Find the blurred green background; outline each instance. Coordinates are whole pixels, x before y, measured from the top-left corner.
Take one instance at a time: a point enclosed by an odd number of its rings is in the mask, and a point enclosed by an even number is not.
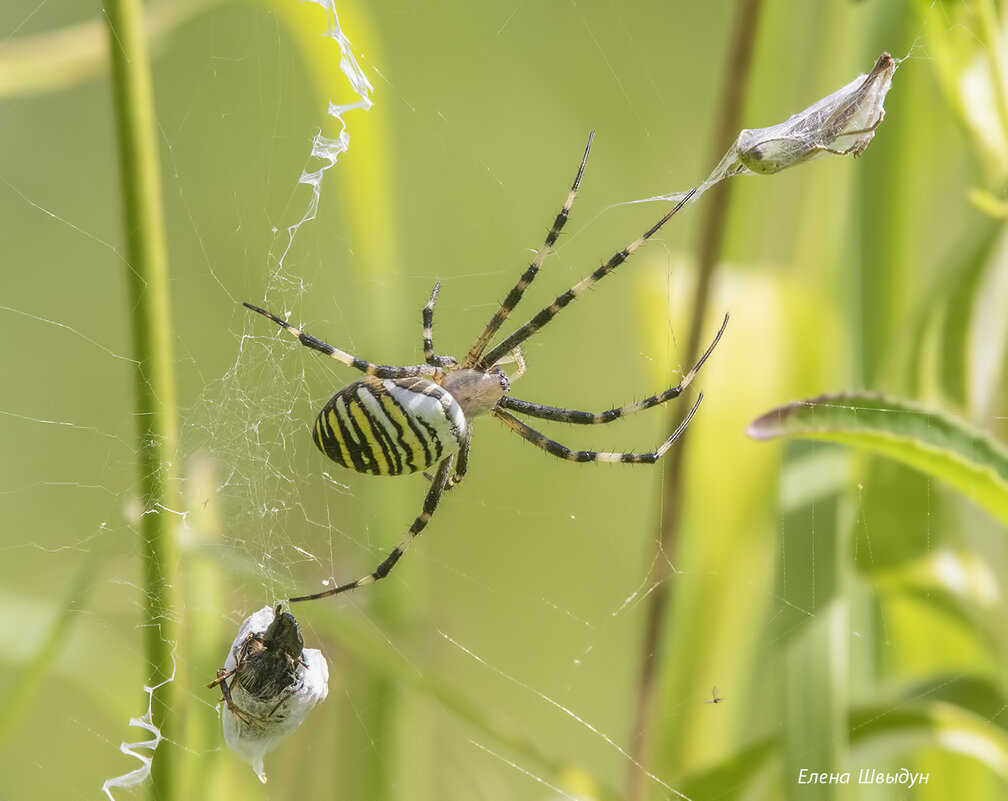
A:
[[[154,83],[168,233],[180,424],[177,688],[164,749],[174,750],[179,798],[620,798],[634,770],[634,709],[654,561],[674,566],[644,798],[839,798],[1002,799],[1008,792],[1008,562],[1004,521],[929,475],[836,443],[755,442],[745,426],[774,406],[827,392],[873,389],[961,419],[1002,442],[1006,436],[1008,10],[998,1],[763,3],[741,116],[747,128],[774,124],[868,70],[883,49],[903,57],[875,140],[859,160],[828,158],[772,177],[736,178],[703,341],[729,311],[730,327],[697,381],[706,399],[691,428],[682,510],[661,502],[661,466],[573,465],[550,458],[488,419],[477,423],[468,480],[450,495],[389,580],[346,597],[295,607],[307,643],[330,659],[330,697],[266,763],[268,785],[224,748],[212,680],[242,619],[265,604],[371,571],[421,508],[424,479],[377,479],[341,471],[316,452],[308,430],[323,402],[357,374],[283,339],[239,302],[262,303],[330,343],[382,364],[421,361],[420,308],[439,279],[436,348],[460,357],[529,260],[565,196],[590,129],[595,145],[568,229],[513,322],[522,321],[651,225],[668,205],[612,205],[694,187],[715,167],[713,133],[736,12],[735,3],[339,3],[340,22],[374,88],[372,110],[347,112],[351,148],[323,181],[320,209],[278,264],[311,193],[297,182],[317,130],[336,135],[325,105],[353,101],[321,8],[306,3],[151,2]],[[115,132],[100,10],[91,3],[13,1],[0,6],[0,209],[2,213],[0,462],[0,798],[96,798],[104,780],[138,767],[118,746],[148,736],[127,723],[145,712],[144,593],[137,536],[136,425]],[[529,370],[513,393],[541,403],[601,411],[674,385],[684,370],[704,198],[525,347]],[[655,411],[601,430],[541,425],[571,447],[647,451],[667,436],[668,415]],[[930,774],[921,787],[857,785],[860,769]],[[682,513],[675,551],[655,554],[659,519]],[[850,786],[799,784],[799,770],[852,772]]]

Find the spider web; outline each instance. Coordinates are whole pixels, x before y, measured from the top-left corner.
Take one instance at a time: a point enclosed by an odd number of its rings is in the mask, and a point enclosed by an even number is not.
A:
[[[298,347],[257,318],[243,320],[237,361],[219,381],[210,382],[197,405],[186,415],[194,427],[192,441],[212,443],[213,461],[220,471],[214,491],[227,505],[229,522],[219,546],[224,560],[240,568],[234,594],[265,593],[267,603],[304,589],[303,581],[352,578],[371,570],[396,541],[416,510],[423,482],[413,481],[412,493],[402,490],[398,502],[389,499],[393,488],[370,487],[321,463],[308,435],[309,422],[336,382],[332,364]],[[317,207],[319,182],[314,182],[311,211],[288,231],[290,238],[276,264],[267,266],[266,306],[310,330],[359,352],[356,342],[369,327],[344,322],[345,305],[325,299],[323,320],[310,324],[306,309],[318,284],[333,280],[330,268],[320,264],[309,279],[303,257],[293,269],[287,265],[299,256],[295,236]],[[428,554],[420,547],[407,562],[418,562],[411,572],[422,571],[422,561],[434,561],[438,570],[452,571],[466,585],[479,580],[483,592],[490,591],[490,582],[459,566]],[[377,328],[371,320],[371,339],[395,344],[389,332],[409,331],[414,344],[397,361],[417,362],[417,326],[396,325],[383,318]],[[590,632],[598,628],[538,594],[520,591],[515,600],[536,605],[546,602],[554,619],[574,620]],[[591,723],[561,706],[575,726],[601,741],[617,759],[626,756],[625,749]],[[461,498],[462,514],[520,513],[520,503],[480,502]],[[378,639],[403,657],[399,646],[382,630],[388,623],[381,612],[370,611],[365,597],[365,620],[378,630]],[[394,286],[384,282],[374,294],[389,315],[402,313]],[[355,272],[356,253],[326,259],[351,264],[337,271],[334,279],[342,281]],[[576,517],[563,509],[548,514],[573,533]],[[362,714],[360,724],[373,748],[377,748],[377,737]],[[592,644],[580,644],[574,651],[578,660],[591,659]],[[407,596],[415,594],[415,578],[408,574],[401,577]],[[324,326],[337,322],[338,335],[324,334]],[[445,302],[442,319],[448,321],[453,306]],[[489,301],[477,313],[482,319],[493,306]],[[557,703],[540,692],[530,698]],[[460,653],[475,660],[474,653],[459,645]],[[450,322],[439,326],[439,332],[452,331]],[[499,274],[511,280],[511,270],[500,269]],[[425,284],[434,278],[428,273],[421,278]],[[656,776],[652,780],[673,790]],[[532,689],[519,682],[524,693]]]
[[[211,442],[214,462],[227,468],[216,491],[227,496],[227,504],[239,517],[234,530],[242,532],[230,557],[238,561],[251,555],[255,562],[246,566],[248,575],[262,578],[264,588],[275,595],[290,591],[290,566],[306,561],[322,563],[296,535],[274,536],[277,532],[307,531],[306,541],[312,539],[312,530],[334,532],[333,521],[303,498],[304,477],[318,472],[305,442],[305,405],[318,401],[318,384],[325,386],[328,365],[310,362],[298,348],[284,348],[275,331],[245,317],[235,363],[219,380],[210,383],[192,413],[197,430],[193,439],[201,449]],[[339,68],[356,99],[345,103],[328,102],[328,115],[338,130],[334,137],[320,131],[314,137],[308,164],[297,182],[310,188],[311,197],[300,219],[286,227],[286,241],[279,233],[267,261],[264,298],[284,318],[301,311],[301,299],[311,291],[311,284],[285,265],[302,226],[315,222],[327,173],[351,146],[350,119],[370,109],[373,88],[358,63],[331,0],[311,0],[325,11],[328,29],[326,34],[337,46]],[[326,470],[321,474],[325,486],[347,496],[350,488]],[[258,554],[248,546],[259,531]]]
[[[267,603],[305,589],[303,580],[344,581],[370,571],[398,539],[417,509],[423,484],[414,480],[412,491],[391,502],[392,489],[371,488],[323,463],[309,439],[307,425],[334,386],[333,365],[302,349],[255,316],[242,322],[237,361],[219,381],[210,382],[198,405],[189,411],[195,441],[212,442],[213,461],[221,472],[214,492],[225,498],[230,521],[219,547],[224,559],[241,568],[235,594],[264,591]],[[286,265],[298,255],[293,237],[317,210],[319,182],[315,181],[310,212],[288,231],[290,238],[276,264],[267,267],[266,306],[315,334],[342,344],[358,354],[356,327],[340,319],[347,309],[326,301],[323,321],[310,323],[306,308],[317,285],[330,277],[325,266],[307,280],[303,262],[291,269]],[[600,623],[591,623],[536,590],[505,594],[524,605],[545,605],[554,619],[574,624],[584,633],[572,652],[575,663],[590,662],[599,636],[609,625],[606,614],[619,615],[633,600],[614,595]],[[544,702],[568,717],[571,725],[599,741],[616,761],[629,758],[626,748],[579,714],[499,669],[493,675],[510,679],[532,702]],[[463,566],[467,557],[445,561],[429,554],[423,541],[405,562],[434,562],[436,570],[449,570],[457,581],[497,594],[490,582]],[[474,501],[455,494],[445,504],[463,507],[457,517],[500,513],[522,516],[520,501]],[[418,362],[418,325],[395,325],[384,318],[377,334],[389,344],[388,330],[410,333],[413,344],[400,361]],[[566,528],[570,540],[579,525],[592,524],[563,508],[546,513],[547,528]],[[393,315],[401,312],[394,286],[383,283],[379,300]],[[451,303],[442,301],[438,338],[451,339]],[[483,672],[488,663],[443,631],[446,640]],[[531,777],[536,774],[499,754],[498,747],[474,743],[476,747]],[[416,592],[415,578],[408,574],[399,578],[411,598]],[[370,625],[385,627],[381,612],[364,611]],[[475,309],[480,324],[494,306],[492,299]],[[501,269],[489,274],[513,281],[511,269]],[[651,781],[676,794],[673,787],[651,773]],[[354,266],[337,271],[339,280],[353,275]],[[399,653],[399,647],[381,631],[378,637]],[[481,282],[488,274],[478,273],[461,276]],[[339,336],[322,333],[336,321]],[[575,797],[540,777],[564,797]],[[419,304],[410,309],[410,318],[418,318]],[[570,181],[570,165],[565,165],[563,181]],[[439,511],[437,519],[440,528],[447,511]],[[351,263],[357,258],[350,251],[343,256]],[[424,283],[434,281],[429,273],[422,276]],[[424,569],[417,563],[410,573]],[[598,475],[595,483],[608,483]]]
[[[332,392],[357,375],[296,343],[239,303],[257,302],[332,344],[383,364],[421,361],[419,311],[435,280],[443,280],[436,327],[437,350],[460,356],[525,265],[567,190],[588,129],[598,132],[585,183],[567,231],[513,323],[520,323],[654,221],[646,207],[608,209],[614,198],[660,193],[699,181],[709,170],[703,125],[681,130],[677,119],[709,107],[717,75],[668,78],[668,30],[651,22],[652,8],[598,9],[579,2],[546,13],[515,2],[490,19],[469,19],[461,8],[424,10],[423,27],[411,13],[338,7],[340,21],[310,4],[255,17],[230,7],[174,30],[157,74],[192,76],[166,94],[160,120],[176,271],[173,287],[183,401],[179,472],[186,502],[177,512],[184,546],[179,674],[188,676],[174,704],[192,725],[169,736],[189,771],[203,770],[207,796],[223,775],[238,794],[257,792],[255,776],[223,749],[210,681],[242,617],[268,603],[367,573],[393,547],[419,509],[426,482],[358,477],[327,463],[310,440],[310,422]],[[849,174],[879,168],[870,148],[863,162],[814,165],[829,177],[798,192],[797,177],[752,180],[739,193],[737,218],[761,220],[730,253],[714,308],[732,310],[732,327],[698,382],[707,397],[695,424],[685,543],[672,555],[654,551],[658,472],[564,465],[482,420],[477,423],[470,477],[451,494],[389,581],[339,601],[294,607],[308,646],[322,648],[333,666],[329,698],[266,764],[271,788],[330,795],[333,780],[367,788],[360,773],[387,774],[394,792],[425,786],[433,797],[598,797],[619,786],[632,764],[631,712],[639,637],[654,586],[647,577],[654,558],[674,564],[677,600],[666,686],[660,705],[664,754],[646,782],[662,798],[682,794],[684,769],[711,764],[749,737],[789,730],[766,698],[793,632],[828,618],[835,520],[854,519],[856,558],[878,566],[892,560],[893,521],[875,496],[883,480],[863,463],[822,445],[779,458],[740,441],[745,424],[777,402],[803,395],[775,373],[800,362],[810,395],[841,380],[808,362],[843,363],[843,328],[812,283],[836,277],[828,258],[813,280],[790,280],[790,301],[769,289],[781,262],[813,263],[800,223],[788,245],[760,208],[782,219],[838,218],[834,202]],[[3,550],[26,576],[46,576],[46,593],[12,577],[5,605],[12,665],[27,664],[80,621],[54,668],[56,690],[39,707],[68,721],[50,745],[32,736],[8,751],[0,776],[44,768],[26,782],[45,795],[92,797],[102,782],[137,766],[118,752],[120,741],[147,737],[125,723],[145,720],[144,659],[136,632],[144,591],[134,563],[133,419],[91,386],[129,386],[128,338],[120,326],[118,212],[67,199],[107,180],[111,162],[80,166],[81,180],[56,193],[68,162],[39,157],[23,170],[7,154],[0,173],[14,231],[26,230],[0,313],[10,343],[38,337],[52,358],[14,363],[1,411],[11,431],[33,442],[2,481],[11,519],[28,521]],[[520,398],[584,409],[610,408],[677,382],[689,315],[691,213],[528,345],[529,374],[514,388]],[[542,428],[573,447],[644,450],[663,440],[665,417],[659,413],[604,429]],[[827,74],[773,86],[779,119],[871,65],[840,60]],[[106,268],[85,288],[68,269],[59,289],[30,288],[31,264],[60,263],[75,252]],[[331,84],[313,85],[283,13],[312,17],[310,38],[341,31],[319,45]],[[926,480],[922,506],[910,524],[924,554],[936,554],[950,514]],[[730,20],[715,16],[675,43],[682,63],[708,63]],[[50,2],[6,13],[11,38],[81,13]],[[895,661],[899,626],[883,608],[877,628],[858,626],[852,636]],[[94,88],[60,108],[58,118],[87,119],[104,97]],[[53,755],[83,744],[93,767],[51,772]],[[792,330],[816,331],[816,358],[788,338]],[[972,578],[996,598],[999,561]],[[60,129],[48,108],[30,120],[39,131]],[[727,486],[725,455],[746,454],[729,466],[748,491]],[[70,668],[74,652],[87,654],[101,670]],[[82,388],[80,406],[67,402],[63,383]],[[394,147],[379,147],[396,125],[404,128]],[[325,94],[345,117],[327,120]],[[476,54],[503,69],[478,70]],[[846,236],[842,220],[823,238]]]

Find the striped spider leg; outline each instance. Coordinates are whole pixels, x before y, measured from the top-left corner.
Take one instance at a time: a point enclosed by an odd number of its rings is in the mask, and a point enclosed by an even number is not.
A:
[[[540,330],[582,293],[604,278],[630,257],[636,250],[662,228],[695,194],[696,189],[692,189],[675,206],[644,234],[611,257],[607,262],[558,297],[548,306],[543,309],[487,353],[476,357],[475,368],[485,369],[497,364],[502,357],[518,348],[522,343]],[[496,315],[507,315],[513,307],[508,306],[510,294]]]
[[[547,437],[511,414],[499,408],[494,410],[493,415],[515,433],[553,456],[578,463],[595,462],[612,462],[646,464],[655,464],[683,433],[699,407],[703,397],[701,393],[685,419],[667,440],[654,452],[643,453],[607,452],[586,450],[574,451],[558,442]]]
[[[454,456],[449,456],[440,463],[424,501],[421,513],[415,518],[406,535],[373,572],[354,581],[319,592],[291,598],[290,602],[316,600],[340,594],[377,581],[387,576],[418,535],[423,531],[434,512],[446,487],[451,472]]]
[[[448,356],[435,355],[433,344],[433,312],[435,303],[442,282],[438,281],[435,285],[428,301],[422,311],[423,337],[423,347],[426,363],[436,367],[452,369],[456,368],[458,364],[454,357]]]
[[[246,303],[247,308],[268,318],[303,345],[366,374],[335,393],[318,414],[313,430],[313,441],[329,459],[356,472],[388,476],[421,472],[431,479],[421,510],[400,542],[371,574],[330,589],[289,599],[294,602],[333,596],[385,578],[431,519],[444,493],[464,480],[468,466],[474,418],[484,415],[494,416],[515,433],[553,455],[576,462],[595,461],[652,464],[662,457],[685,429],[699,406],[701,395],[677,430],[656,451],[645,453],[574,451],[542,435],[514,415],[519,414],[546,420],[585,424],[603,424],[663,404],[681,395],[718,343],[727,323],[727,316],[712,344],[679,384],[640,401],[597,414],[532,403],[508,396],[512,382],[526,371],[521,345],[550,322],[577,297],[613,271],[665,225],[692,198],[692,191],[647,231],[487,351],[487,347],[524,295],[554,246],[568,218],[584,172],[592,141],[590,136],[569,194],[533,261],[511,289],[461,362],[454,357],[436,353],[433,340],[434,308],[441,283],[436,284],[421,313],[424,364],[405,366],[376,365],[332,346],[304,332],[263,308]],[[502,366],[513,363],[518,367],[509,376]]]
[[[554,456],[576,462],[598,461],[652,464],[658,460],[683,433],[696,412],[704,395],[699,393],[697,400],[677,429],[655,452],[643,454],[584,451],[574,451],[542,434],[507,412],[509,410],[540,419],[571,424],[594,425],[609,423],[635,413],[661,405],[680,396],[685,390],[713,351],[727,327],[730,316],[726,315],[714,339],[691,370],[682,379],[678,385],[636,402],[597,413],[541,405],[509,396],[503,397],[491,414],[520,436]]]
[[[567,198],[546,237],[543,246],[537,253],[536,257],[502,302],[496,312],[472,346],[463,363],[462,368],[471,368],[485,362],[480,358],[486,346],[523,297],[525,291],[535,278],[545,259],[552,250],[568,218],[578,191],[586,165],[595,132],[591,132],[578,170]],[[506,353],[508,349],[504,349],[499,355]]]

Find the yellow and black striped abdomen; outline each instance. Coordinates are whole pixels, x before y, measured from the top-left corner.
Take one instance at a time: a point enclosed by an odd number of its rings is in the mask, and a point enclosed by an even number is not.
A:
[[[369,376],[349,385],[335,395],[324,407],[317,418],[313,434],[316,445],[334,462],[359,472],[380,475],[399,475],[426,470],[458,450],[466,429],[467,422],[460,406],[451,394],[434,382],[420,377],[385,379]]]

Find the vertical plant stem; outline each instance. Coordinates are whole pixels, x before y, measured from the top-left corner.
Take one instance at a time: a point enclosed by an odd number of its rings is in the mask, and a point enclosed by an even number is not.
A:
[[[641,654],[631,752],[632,761],[628,772],[625,799],[636,801],[644,797],[646,777],[644,770],[651,763],[655,742],[660,670],[664,634],[671,593],[671,563],[666,555],[674,552],[681,521],[685,456],[690,438],[688,428],[671,453],[663,475],[662,498],[663,513],[659,520],[658,552],[647,584],[656,588],[650,595]],[[726,70],[713,149],[708,163],[717,164],[741,128],[742,106],[762,0],[739,0],[734,33],[728,53],[729,62]],[[714,270],[720,258],[731,185],[731,181],[721,181],[706,193],[706,211],[702,220],[697,282],[694,294],[692,322],[683,363],[692,364],[698,358]],[[670,431],[679,426],[681,412],[673,411]]]
[[[173,510],[177,509],[173,471],[177,436],[172,341],[163,209],[149,56],[142,23],[141,0],[106,0],[104,7],[110,35],[111,74],[117,132],[126,238],[127,273],[136,369],[136,412],[138,423],[138,453],[139,487],[143,510],[140,526],[144,573],[146,651],[150,687],[161,685],[152,697],[152,721],[170,738],[167,716],[171,707],[173,662],[177,618],[174,573],[177,560]],[[152,797],[164,801],[173,799],[171,751],[162,747],[152,763]]]

